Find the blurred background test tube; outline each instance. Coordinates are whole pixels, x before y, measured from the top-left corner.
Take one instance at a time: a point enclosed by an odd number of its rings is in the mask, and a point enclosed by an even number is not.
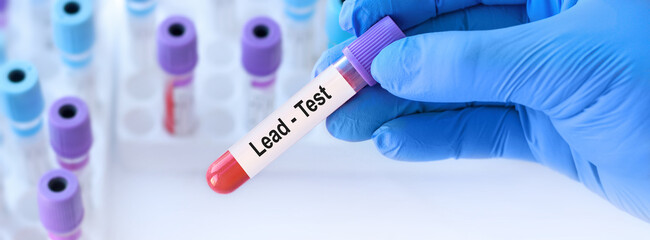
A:
[[[131,48],[129,49],[134,59],[133,64],[136,64],[139,71],[145,72],[155,65],[153,60],[155,55],[155,45],[153,45],[155,33],[155,12],[158,1],[156,0],[126,0],[126,7],[128,14],[128,27],[130,31]]]
[[[54,42],[59,51],[62,61],[66,67],[66,73],[64,81],[72,81],[73,90],[77,93],[89,103],[91,107],[96,105],[95,83],[92,64],[93,54],[92,50],[95,40],[95,33],[93,15],[93,6],[91,0],[56,0],[53,6],[52,13],[52,18]]]
[[[135,17],[139,17],[150,16],[153,12],[155,9],[157,5],[158,0],[126,0],[126,5],[125,5],[130,15]]]
[[[70,171],[63,169],[59,169],[50,171],[43,175],[38,184],[38,195],[37,200],[40,219],[41,223],[48,232],[50,239],[55,240],[75,240],[80,238],[82,234],[81,224],[84,218],[84,208],[81,193],[82,190],[79,184],[77,177]]]
[[[47,145],[43,128],[43,116],[44,102],[37,70],[32,64],[20,61],[11,61],[2,66],[0,73],[0,96],[3,110],[14,134],[13,149],[18,157],[6,163],[9,176],[6,186],[7,192],[7,205],[19,215],[28,219],[36,219],[36,206],[32,200],[36,192],[33,187],[39,178],[50,167],[47,152]]]
[[[249,130],[271,113],[274,108],[276,73],[282,61],[282,34],[279,25],[272,19],[265,16],[254,18],[248,21],[244,27],[241,40],[242,46],[242,63],[247,75],[250,80],[250,90],[248,96],[246,125]]]
[[[93,137],[89,109],[82,99],[75,97],[63,97],[54,102],[50,108],[48,117],[50,138],[50,144],[56,155],[56,160],[61,167],[74,173],[78,177],[80,184],[84,187],[83,197],[85,204],[89,208],[93,206],[91,199],[92,185],[92,167],[88,166],[90,159],[89,153],[93,142]]]
[[[214,15],[215,17],[215,28],[221,35],[226,36],[236,36],[237,27],[239,26],[236,20],[237,18],[236,14],[237,12],[236,6],[238,1],[230,0],[213,0],[215,9]]]
[[[326,17],[325,27],[326,29],[326,34],[328,38],[328,48],[332,47],[348,39],[353,36],[353,35],[342,29],[339,23],[339,16],[341,11],[342,5],[345,0],[327,0]]]
[[[195,113],[194,92],[193,86],[194,70],[198,62],[197,43],[197,35],[195,27],[191,20],[183,16],[171,16],[164,20],[160,25],[158,29],[157,36],[158,62],[163,71],[167,74],[165,83],[164,98],[164,125],[167,132],[173,135],[188,135],[194,132],[198,123]]]
[[[314,37],[314,17],[316,2],[316,0],[284,0],[284,11],[286,18],[286,27],[287,44],[298,51],[293,51],[291,56],[289,57],[291,65],[297,68],[311,68],[318,58],[315,50]]]
[[[45,79],[48,80],[56,76],[59,72],[59,64],[55,64],[57,61],[57,54],[53,42],[51,18],[51,8],[52,0],[29,0],[29,7],[30,21],[31,25],[29,29],[30,37],[29,49],[31,49],[30,58],[33,64],[38,68],[41,79]],[[15,26],[19,24],[11,24]],[[22,27],[23,31],[26,29]]]

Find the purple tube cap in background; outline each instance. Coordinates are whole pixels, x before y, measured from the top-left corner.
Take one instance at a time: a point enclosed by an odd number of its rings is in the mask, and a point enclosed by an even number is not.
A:
[[[0,13],[3,12],[5,12],[7,9],[8,4],[8,0],[0,0]]]
[[[367,82],[370,87],[377,83],[371,74],[371,66],[374,59],[381,51],[383,49],[394,42],[405,37],[405,35],[390,17],[386,16],[380,20],[355,40],[343,50],[344,55],[366,82]]]
[[[197,44],[197,35],[195,27],[192,21],[188,17],[178,16],[171,16],[164,20],[160,25],[157,32],[157,52],[158,62],[163,70],[170,74],[177,75],[182,75],[191,72],[195,67],[198,61]]]
[[[81,190],[76,176],[70,171],[63,169],[57,169],[48,172],[41,177],[38,186],[38,204],[40,219],[42,224],[50,234],[59,235],[64,235],[69,234],[79,228],[84,216],[84,210],[81,195]]]
[[[93,138],[89,111],[85,102],[77,97],[63,97],[54,102],[50,108],[48,117],[49,121],[50,143],[55,153],[60,157],[71,159],[78,158],[88,154],[93,142]],[[72,164],[59,161],[62,166],[69,170],[76,170],[86,165],[88,161],[87,156],[84,160]]]
[[[280,65],[282,58],[282,35],[280,27],[273,19],[265,16],[260,16],[249,20],[244,26],[241,40],[242,48],[242,63],[245,70],[250,74],[257,76],[266,76],[275,72]]]

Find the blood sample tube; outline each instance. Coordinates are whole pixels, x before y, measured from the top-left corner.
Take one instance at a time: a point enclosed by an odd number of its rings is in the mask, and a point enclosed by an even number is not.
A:
[[[344,56],[321,73],[237,142],[233,145],[208,168],[206,179],[209,186],[218,193],[230,193],[254,176],[333,112],[364,87],[368,85],[375,86],[376,82],[371,75],[370,69],[372,61],[384,47],[405,36],[390,17],[385,17],[374,25],[365,33],[343,50]]]
[[[268,17],[257,17],[248,21],[244,28],[241,40],[242,46],[242,62],[250,80],[250,89],[248,97],[247,114],[246,124],[249,130],[252,128],[272,112],[275,100],[275,92],[276,72],[280,65],[282,58],[282,40],[280,27],[274,20]]]
[[[59,169],[50,171],[43,175],[38,184],[38,206],[40,219],[41,223],[48,232],[50,239],[55,240],[75,240],[80,238],[82,234],[81,225],[84,218],[84,207],[82,202],[81,189],[76,176],[70,171],[63,169]]]
[[[61,167],[76,174],[80,183],[84,188],[84,200],[87,207],[91,206],[90,196],[92,185],[92,168],[87,166],[90,158],[89,153],[93,142],[93,138],[91,126],[90,115],[88,108],[84,101],[76,97],[63,97],[54,102],[50,108],[48,117],[50,138],[50,144],[56,155],[56,160]]]
[[[338,44],[348,39],[354,35],[347,32],[342,29],[339,23],[339,17],[342,5],[345,0],[328,0],[326,11],[326,23],[325,21],[326,34],[328,38],[328,48]]]
[[[158,61],[161,68],[167,73],[164,94],[164,125],[167,132],[173,135],[187,135],[192,133],[196,129],[197,121],[194,108],[194,91],[193,87],[194,77],[193,71],[198,61],[197,46],[197,35],[193,22],[188,18],[181,16],[171,16],[162,22],[158,29],[157,37]]]
[[[93,56],[93,47],[95,40],[95,33],[93,15],[93,5],[92,0],[56,0],[51,13],[53,30],[54,42],[60,53],[61,58],[66,68],[66,77],[65,81],[70,81],[72,88],[94,108],[96,105],[96,99],[94,71],[92,62]]]

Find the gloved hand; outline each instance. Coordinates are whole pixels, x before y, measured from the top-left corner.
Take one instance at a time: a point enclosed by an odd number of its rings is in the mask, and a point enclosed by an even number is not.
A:
[[[344,4],[340,19],[341,27],[359,36],[383,16],[390,15],[409,37],[389,45],[373,61],[371,73],[381,86],[366,87],[327,119],[327,128],[333,136],[350,142],[372,139],[380,152],[390,158],[409,161],[421,161],[454,158],[512,158],[536,161],[577,180],[618,207],[646,221],[650,220],[650,1],[640,0],[619,1],[615,0],[483,0],[481,5],[475,0],[440,1],[402,0],[348,0]],[[316,74],[342,56],[341,51],[351,39],[325,52],[315,67]]]

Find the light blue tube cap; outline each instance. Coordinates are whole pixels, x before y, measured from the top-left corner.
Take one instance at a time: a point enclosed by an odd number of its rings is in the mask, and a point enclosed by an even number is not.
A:
[[[315,11],[315,6],[316,0],[284,0],[285,4],[285,14],[291,19],[297,21],[305,21],[310,19],[313,15]]]
[[[129,13],[134,16],[139,17],[143,17],[148,15],[154,11],[157,5],[157,0],[126,0],[126,7]]]
[[[25,125],[25,123],[33,122],[39,119],[44,109],[44,102],[39,80],[37,69],[32,64],[22,61],[9,61],[0,68],[0,101],[3,110],[10,121]],[[15,124],[12,124],[13,131],[20,136],[29,136],[35,134],[40,129],[42,120],[38,124],[30,125],[24,128],[16,128]]]
[[[56,0],[53,6],[52,19],[54,38],[54,42],[58,49],[68,55],[82,54],[90,50],[94,42],[95,38],[92,0]],[[74,66],[83,65],[91,59],[82,58],[78,59],[71,59],[64,57],[64,61],[68,64]]]
[[[339,16],[341,11],[342,5],[343,0],[328,0],[326,12],[326,21],[325,26],[326,30],[326,34],[328,38],[328,47],[331,47],[340,43],[348,39],[353,36],[352,34],[347,32],[342,29],[339,23]]]

